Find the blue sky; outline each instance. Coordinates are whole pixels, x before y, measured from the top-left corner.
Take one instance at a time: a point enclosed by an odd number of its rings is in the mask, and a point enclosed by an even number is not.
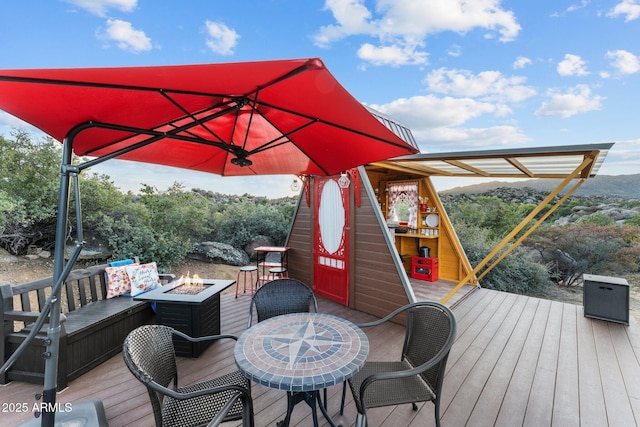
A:
[[[610,175],[640,173],[640,129],[638,111],[640,88],[640,0],[589,1],[579,0],[500,1],[496,0],[305,0],[223,1],[206,0],[176,1],[128,0],[36,0],[1,2],[0,65],[1,69],[128,66],[211,63],[313,57],[321,57],[331,72],[355,98],[411,127],[423,153],[616,142],[599,173]],[[247,193],[272,197],[292,195],[289,185],[293,177],[224,178],[203,174],[113,160],[93,169],[110,175],[121,189],[137,191],[143,182],[163,190],[176,180],[186,186],[228,193]],[[23,128],[40,138],[38,131],[0,110],[0,134],[8,137],[15,128]],[[468,181],[435,181],[438,189],[475,183]]]

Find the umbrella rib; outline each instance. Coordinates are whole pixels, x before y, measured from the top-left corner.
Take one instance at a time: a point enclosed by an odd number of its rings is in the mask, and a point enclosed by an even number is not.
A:
[[[176,128],[173,124],[164,124],[174,126],[174,130],[170,132],[159,131],[152,129],[145,129],[136,127],[99,122],[90,122],[99,127],[104,127],[110,129],[130,132],[138,135],[143,134],[157,136],[171,137],[175,139],[183,139],[192,142],[207,144],[216,146],[230,152],[232,152],[238,148],[240,148],[226,143],[222,140],[219,142],[209,141],[196,137],[181,137],[176,133],[186,131],[193,127],[197,126],[200,122],[192,122]],[[214,113],[206,117],[205,120],[210,120],[223,115],[235,109],[235,107],[231,107]],[[94,152],[106,148],[106,146],[100,146],[84,154],[90,155]],[[125,139],[118,141],[107,144],[109,145],[113,145],[124,141]]]
[[[413,153],[407,147],[407,143],[402,140],[400,143],[390,140],[372,135],[365,132],[356,130],[346,126],[335,123],[305,114],[304,114],[272,104],[262,102],[260,103],[266,107],[273,108],[286,113],[308,119],[313,123],[319,123],[340,129],[352,133],[369,138],[391,145],[401,148],[407,149],[412,155]],[[372,113],[367,112],[368,114]]]
[[[255,93],[255,98],[253,99],[253,103],[251,106],[250,116],[248,122],[247,126],[242,147],[246,148],[249,136],[249,133],[254,115],[258,98],[260,88]],[[234,123],[234,127],[235,129],[235,125]]]
[[[219,98],[229,97],[229,94],[219,93],[211,93],[198,91],[160,88],[161,87],[147,87],[143,86],[108,83],[86,82],[69,80],[53,79],[25,77],[9,76],[0,75],[0,81],[19,83],[31,83],[35,84],[72,86],[98,88],[105,89],[117,89],[148,92],[158,92],[162,91],[169,93],[210,97],[221,97]]]
[[[281,135],[276,138],[261,145],[250,151],[249,154],[253,154],[261,152],[269,149],[274,148],[287,143],[288,142],[292,142],[289,136],[315,123],[313,120],[296,128],[286,133],[281,132]],[[278,129],[278,127],[265,117],[263,118],[275,128]],[[277,142],[283,139],[285,141]]]
[[[91,121],[87,127],[95,127],[114,130],[129,132],[139,135],[147,135],[152,137],[148,139],[116,151],[121,154],[131,151],[130,147],[141,148],[164,138],[168,138],[217,147],[227,152],[237,155],[238,151],[244,151],[239,147],[222,142],[208,141],[201,138],[178,135],[176,132],[180,132],[195,125],[193,124],[175,129],[174,131],[168,132],[159,131],[151,129],[145,129],[102,122]],[[102,148],[97,148],[86,153],[87,156],[94,152]]]
[[[187,116],[191,118],[193,122],[197,124],[207,131],[210,135],[216,138],[221,142],[225,142],[223,138],[216,134],[206,123],[201,120],[196,118],[193,113],[190,112],[168,94],[164,89],[160,89],[159,91],[162,96],[179,109]],[[178,127],[174,124],[176,120],[177,121],[184,119],[184,117],[165,124],[171,126],[177,129]],[[218,108],[224,105],[229,105],[229,103],[221,103],[209,108],[208,110],[211,110],[215,108]],[[190,131],[185,131],[195,137],[198,137]],[[232,100],[236,103],[235,109],[239,108],[236,100]],[[234,111],[231,109],[224,111],[228,112]],[[233,144],[233,141],[229,141],[230,144]]]
[[[324,64],[317,58],[307,60],[303,65],[302,65],[262,85],[258,85],[254,91],[248,93],[254,93],[257,100],[257,93],[261,90],[269,87],[309,70],[315,70],[319,69],[324,68]],[[249,98],[249,94],[245,95]]]

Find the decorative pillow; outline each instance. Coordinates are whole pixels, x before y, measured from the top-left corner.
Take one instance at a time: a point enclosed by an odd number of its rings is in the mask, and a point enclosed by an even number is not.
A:
[[[125,266],[121,266],[119,267],[106,267],[105,270],[107,277],[107,298],[111,298],[123,295],[128,295],[131,291],[131,283]]]
[[[124,266],[131,282],[131,296],[135,297],[140,294],[147,292],[161,286],[161,284],[158,273],[156,262],[153,262],[145,264]]]

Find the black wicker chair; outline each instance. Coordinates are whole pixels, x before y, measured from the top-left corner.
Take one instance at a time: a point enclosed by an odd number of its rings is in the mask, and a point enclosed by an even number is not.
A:
[[[386,322],[401,313],[406,313],[406,331],[401,360],[394,362],[366,362],[364,367],[353,377],[348,380],[358,412],[356,423],[356,427],[367,427],[366,408],[396,405],[410,402],[414,410],[418,410],[415,402],[434,401],[436,426],[440,427],[440,398],[447,359],[456,336],[456,321],[452,312],[445,306],[432,302],[420,302],[407,305],[396,310],[378,321],[357,325],[361,327],[370,327]],[[340,413],[343,414],[345,402],[346,385],[344,386]]]
[[[156,426],[217,426],[222,422],[243,419],[243,426],[254,427],[253,406],[251,395],[250,382],[238,371],[210,380],[195,384],[179,387],[175,353],[172,339],[175,335],[192,342],[229,338],[238,339],[234,336],[225,335],[195,338],[190,337],[167,326],[157,325],[144,325],[134,330],[126,337],[123,347],[123,355],[125,363],[134,376],[146,386],[153,409]]]
[[[259,288],[253,296],[250,305],[248,327],[251,327],[253,317],[254,305],[257,316],[257,323],[272,317],[285,314],[310,312],[311,306],[313,306],[314,311],[318,312],[317,300],[312,290],[306,284],[294,279],[277,279],[266,283]]]

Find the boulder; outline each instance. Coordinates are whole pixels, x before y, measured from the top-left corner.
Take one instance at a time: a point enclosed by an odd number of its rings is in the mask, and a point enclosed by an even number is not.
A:
[[[270,237],[262,235],[257,235],[259,236],[254,237],[251,242],[246,245],[243,249],[248,255],[251,260],[255,260],[256,258],[255,248],[261,246],[274,246],[274,242]]]
[[[250,259],[246,252],[235,248],[227,244],[216,242],[201,242],[193,245],[187,256],[192,259],[214,263],[218,263],[237,266],[242,266],[250,263]]]
[[[9,253],[9,252],[1,248],[0,249],[0,263],[9,263],[16,262],[18,261],[18,257]]]
[[[105,260],[111,257],[112,253],[110,249],[106,247],[96,246],[88,246],[84,245],[82,249],[79,256],[78,260]],[[65,259],[69,259],[72,253],[75,250],[75,246],[65,246]]]
[[[47,259],[51,257],[51,252],[49,251],[43,250],[39,252],[37,254],[39,258]]]

